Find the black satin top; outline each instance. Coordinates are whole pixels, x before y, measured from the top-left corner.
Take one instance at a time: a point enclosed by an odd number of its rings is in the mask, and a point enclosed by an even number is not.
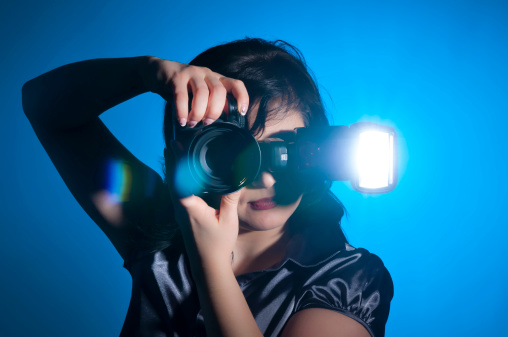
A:
[[[362,324],[373,337],[384,337],[385,327],[393,294],[393,284],[389,273],[380,258],[364,249],[356,249],[345,243],[339,243],[332,227],[314,223],[309,229],[292,238],[285,260],[270,269],[239,275],[237,279],[254,317],[264,336],[279,336],[290,317],[298,311],[310,308],[322,308],[332,310],[348,316]],[[179,336],[206,336],[204,324],[196,289],[191,276],[186,255],[172,247],[153,253],[135,252],[130,259],[126,259],[124,267],[132,274],[133,283],[132,296],[126,319],[120,337],[135,336]]]

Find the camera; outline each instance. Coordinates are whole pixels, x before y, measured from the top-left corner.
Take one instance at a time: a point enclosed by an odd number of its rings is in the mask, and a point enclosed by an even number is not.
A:
[[[222,114],[212,125],[204,126],[201,121],[193,128],[181,126],[175,123],[172,124],[170,139],[176,159],[174,165],[175,173],[173,185],[177,194],[184,196],[193,194],[200,195],[208,193],[217,194],[229,194],[252,182],[256,177],[260,169],[261,159],[260,147],[254,136],[247,129],[246,117],[240,114],[234,96],[228,95],[226,104]]]
[[[253,182],[261,171],[266,171],[276,174],[281,174],[294,179],[349,180],[354,189],[363,193],[385,193],[393,190],[397,182],[396,134],[393,128],[372,123],[355,123],[350,126],[327,126],[303,128],[297,128],[280,139],[267,139],[258,143],[248,129],[246,118],[239,113],[234,96],[228,95],[226,105],[220,118],[210,125],[205,126],[200,122],[194,128],[182,127],[174,122],[169,134],[175,158],[174,167],[173,186],[178,196],[199,195],[221,195],[231,193]]]

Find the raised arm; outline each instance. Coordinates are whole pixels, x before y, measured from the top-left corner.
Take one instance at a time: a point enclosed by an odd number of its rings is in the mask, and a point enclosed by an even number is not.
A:
[[[148,91],[140,76],[142,69],[150,62],[148,57],[90,60],[66,65],[35,78],[24,85],[22,94],[24,111],[39,139],[70,191],[82,207],[104,232],[124,258],[132,243],[130,236],[136,222],[148,218],[146,213],[148,202],[160,200],[162,180],[157,174],[138,160],[111,134],[98,117],[104,111],[126,100]],[[130,191],[120,196],[111,187],[107,173],[115,171],[115,165],[123,167],[123,172],[129,172],[133,180],[122,182],[130,185]],[[155,182],[151,195],[141,193],[145,184],[150,181]]]
[[[134,243],[133,236],[136,225],[148,226],[162,216],[171,217],[170,204],[167,190],[158,174],[138,160],[115,138],[98,117],[103,112],[120,103],[145,92],[155,92],[167,100],[175,99],[179,120],[184,118],[190,122],[209,118],[213,120],[220,116],[227,91],[236,92],[221,85],[222,76],[204,68],[190,67],[186,65],[153,57],[136,57],[130,58],[88,60],[63,66],[40,76],[23,85],[23,109],[39,139],[70,191],[82,207],[104,232],[124,258]],[[119,177],[120,190],[113,188],[107,175],[118,169],[125,174]],[[194,97],[191,111],[188,111],[188,92],[193,91]]]

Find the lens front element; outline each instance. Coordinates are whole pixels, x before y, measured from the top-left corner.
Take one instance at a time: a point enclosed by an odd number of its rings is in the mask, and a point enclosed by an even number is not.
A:
[[[189,149],[189,169],[193,178],[200,186],[205,191],[223,194],[231,193],[237,190],[253,181],[258,173],[261,162],[260,150],[257,142],[253,136],[246,130],[229,123],[222,123],[212,127],[206,128],[194,138]]]

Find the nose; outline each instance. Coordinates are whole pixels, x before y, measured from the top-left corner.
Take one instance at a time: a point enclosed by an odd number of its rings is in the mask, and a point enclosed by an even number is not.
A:
[[[265,171],[261,171],[258,175],[255,180],[251,183],[251,187],[256,188],[268,188],[272,187],[275,183],[276,181],[274,177],[271,173]]]

